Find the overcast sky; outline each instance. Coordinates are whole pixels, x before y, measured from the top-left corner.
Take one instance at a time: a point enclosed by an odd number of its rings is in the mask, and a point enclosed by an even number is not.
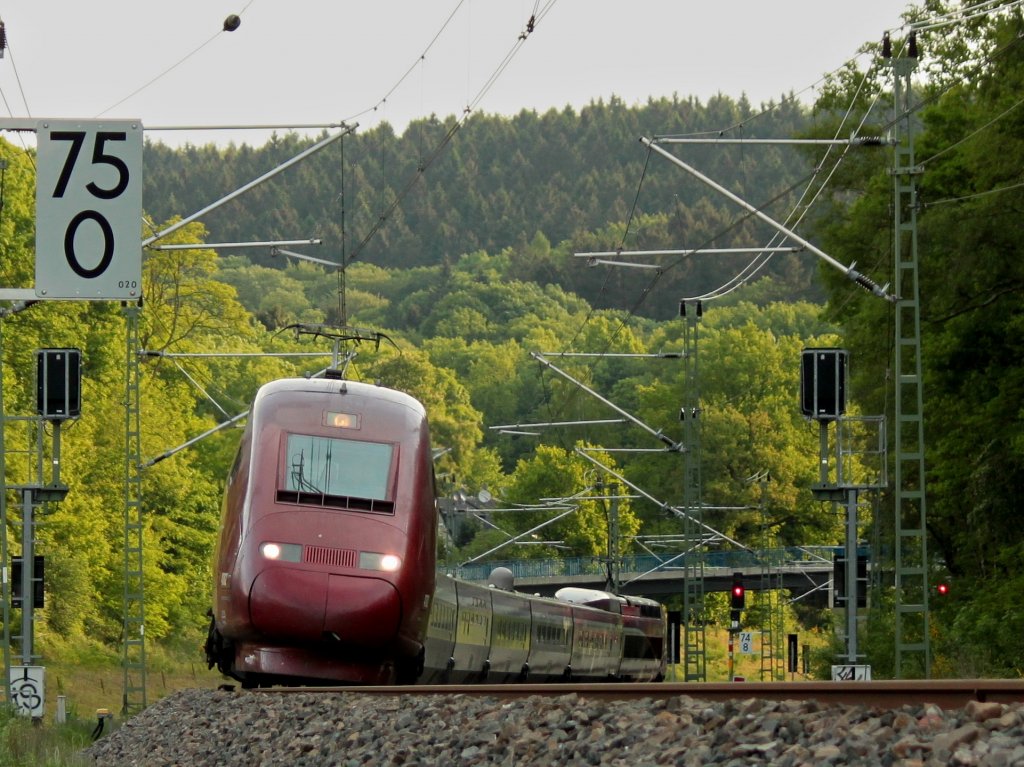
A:
[[[813,99],[812,85],[857,54],[858,47],[901,25],[902,0],[734,0],[726,2],[667,0],[213,0],[0,0],[0,18],[5,23],[8,47],[0,64],[3,117],[141,118],[149,138],[170,144],[242,141],[261,145],[268,133],[155,131],[160,126],[357,123],[364,129],[386,119],[400,131],[411,118],[460,114],[469,104],[486,113],[514,114],[522,109],[579,108],[596,99],[618,96],[631,106],[652,97],[695,96],[703,101],[719,92],[737,99],[744,93],[754,105],[794,92]],[[504,71],[497,72],[535,12],[539,19]],[[229,14],[240,14],[241,24],[233,33],[222,30]]]

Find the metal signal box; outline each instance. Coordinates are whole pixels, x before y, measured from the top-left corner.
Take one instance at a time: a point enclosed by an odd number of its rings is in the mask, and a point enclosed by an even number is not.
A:
[[[805,416],[822,421],[835,420],[846,411],[846,379],[849,354],[847,350],[834,348],[811,348],[803,350],[801,364],[801,411]]]
[[[41,349],[36,351],[37,373],[37,412],[48,420],[65,420],[79,416],[81,411],[81,351],[77,349]]]

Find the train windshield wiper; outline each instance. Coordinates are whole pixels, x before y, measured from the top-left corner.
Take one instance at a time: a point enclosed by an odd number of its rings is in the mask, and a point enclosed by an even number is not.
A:
[[[304,451],[300,451],[298,463],[293,463],[292,470],[292,483],[296,489],[302,492],[310,492],[324,495],[324,491],[319,488],[312,482],[305,477],[304,469],[305,461]]]

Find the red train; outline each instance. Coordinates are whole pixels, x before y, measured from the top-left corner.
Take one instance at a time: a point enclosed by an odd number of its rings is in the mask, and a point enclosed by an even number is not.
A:
[[[659,679],[665,670],[665,618],[657,601],[581,589],[564,589],[552,600],[512,591],[510,576],[488,587],[435,575],[437,515],[428,420],[423,406],[410,396],[387,388],[345,380],[330,374],[325,379],[284,379],[264,385],[256,395],[224,495],[220,534],[214,560],[214,592],[206,654],[208,663],[248,687],[278,684],[369,684],[580,679]]]

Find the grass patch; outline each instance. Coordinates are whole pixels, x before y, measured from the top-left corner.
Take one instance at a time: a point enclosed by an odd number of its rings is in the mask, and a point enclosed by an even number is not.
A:
[[[35,722],[0,705],[0,767],[93,767],[93,763],[79,753],[93,742],[92,734],[97,724],[97,709],[106,709],[113,715],[105,721],[103,736],[107,736],[122,724],[124,678],[119,654],[101,646],[86,643],[64,646],[51,643],[43,652],[45,712],[41,720]],[[208,670],[198,655],[176,657],[157,648],[147,653],[146,698],[149,705],[180,689],[215,688],[226,680],[218,672]],[[66,721],[63,725],[55,723],[59,696],[64,698]]]
[[[9,707],[0,707],[0,764],[12,767],[91,767],[91,762],[79,753],[92,742],[91,735],[93,724],[69,717],[67,724],[50,726],[34,722],[26,717],[18,715]]]

